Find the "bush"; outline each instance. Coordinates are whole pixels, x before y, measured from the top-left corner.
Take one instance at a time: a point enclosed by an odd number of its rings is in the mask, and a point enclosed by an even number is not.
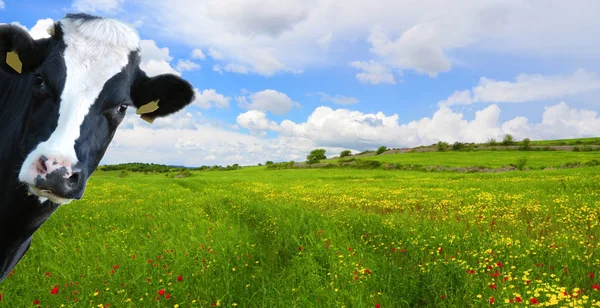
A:
[[[376,153],[376,155],[379,155],[385,152],[386,150],[387,152],[387,148],[386,146],[383,146],[379,147]]]
[[[516,167],[519,170],[523,170],[528,160],[527,157],[522,157],[517,160]]]
[[[449,146],[450,145],[446,142],[440,141],[436,144],[437,150],[438,151],[442,152],[445,151]]]
[[[265,165],[268,165],[266,166],[271,165],[275,163],[272,161],[266,161]]]
[[[506,134],[503,139],[502,144],[506,146],[514,144],[514,139],[512,135],[508,134]]]
[[[522,147],[521,145],[520,150],[529,150],[531,149],[530,142],[531,144],[531,140],[528,138],[526,138],[522,140]]]
[[[493,146],[497,145],[497,141],[493,138],[490,138],[487,143],[489,146]]]
[[[351,151],[349,150],[345,150],[340,153],[340,158],[341,158],[351,155]]]
[[[458,142],[454,142],[452,146],[452,150],[457,151],[459,151],[465,148],[466,145],[464,143]]]
[[[579,146],[574,146],[576,147],[573,147],[572,151],[576,152],[580,152],[580,150],[581,150]]]
[[[310,152],[310,154],[306,156],[307,161],[305,161],[309,164],[313,164],[318,163],[323,159],[326,159],[326,154],[325,156],[326,150],[324,149],[314,149],[314,150]]]

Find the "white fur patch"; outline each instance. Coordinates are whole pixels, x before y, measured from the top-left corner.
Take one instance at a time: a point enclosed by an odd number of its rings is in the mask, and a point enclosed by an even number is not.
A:
[[[35,165],[40,156],[55,157],[67,162],[71,165],[75,165],[78,161],[75,151],[75,141],[79,138],[80,128],[86,116],[102,90],[105,83],[124,68],[128,64],[130,52],[138,49],[140,40],[136,31],[128,26],[115,20],[107,19],[85,20],[64,19],[59,22],[64,34],[63,38],[66,45],[64,56],[66,67],[66,81],[61,97],[58,124],[55,130],[47,141],[40,143],[33,152],[28,155],[19,174],[20,181],[33,185],[37,174]]]

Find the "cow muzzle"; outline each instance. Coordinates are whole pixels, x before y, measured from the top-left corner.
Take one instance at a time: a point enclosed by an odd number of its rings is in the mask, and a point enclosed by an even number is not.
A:
[[[82,199],[85,181],[82,169],[75,166],[67,159],[55,155],[51,156],[41,155],[36,159],[28,169],[30,174],[28,183],[31,192],[37,196],[49,199],[53,202],[61,204],[67,203],[74,199]]]

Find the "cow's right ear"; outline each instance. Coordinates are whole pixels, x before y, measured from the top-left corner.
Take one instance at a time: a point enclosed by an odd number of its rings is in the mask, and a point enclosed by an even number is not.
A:
[[[0,26],[0,69],[11,74],[24,74],[34,71],[44,60],[47,54],[47,49],[48,39],[34,40],[27,31],[18,26],[5,24]]]

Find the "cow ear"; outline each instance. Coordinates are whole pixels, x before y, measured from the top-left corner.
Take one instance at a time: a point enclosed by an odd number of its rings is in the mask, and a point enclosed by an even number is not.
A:
[[[46,57],[47,53],[47,49],[48,39],[34,40],[26,31],[17,25],[0,25],[0,69],[11,74],[25,74],[33,71],[39,67]]]
[[[143,70],[138,69],[136,76],[131,89],[131,96],[134,106],[138,109],[137,112],[145,120],[151,123],[158,117],[164,117],[174,113],[182,109],[193,101],[195,97],[195,93],[191,84],[185,80],[173,74],[165,74],[152,77],[148,77]]]

